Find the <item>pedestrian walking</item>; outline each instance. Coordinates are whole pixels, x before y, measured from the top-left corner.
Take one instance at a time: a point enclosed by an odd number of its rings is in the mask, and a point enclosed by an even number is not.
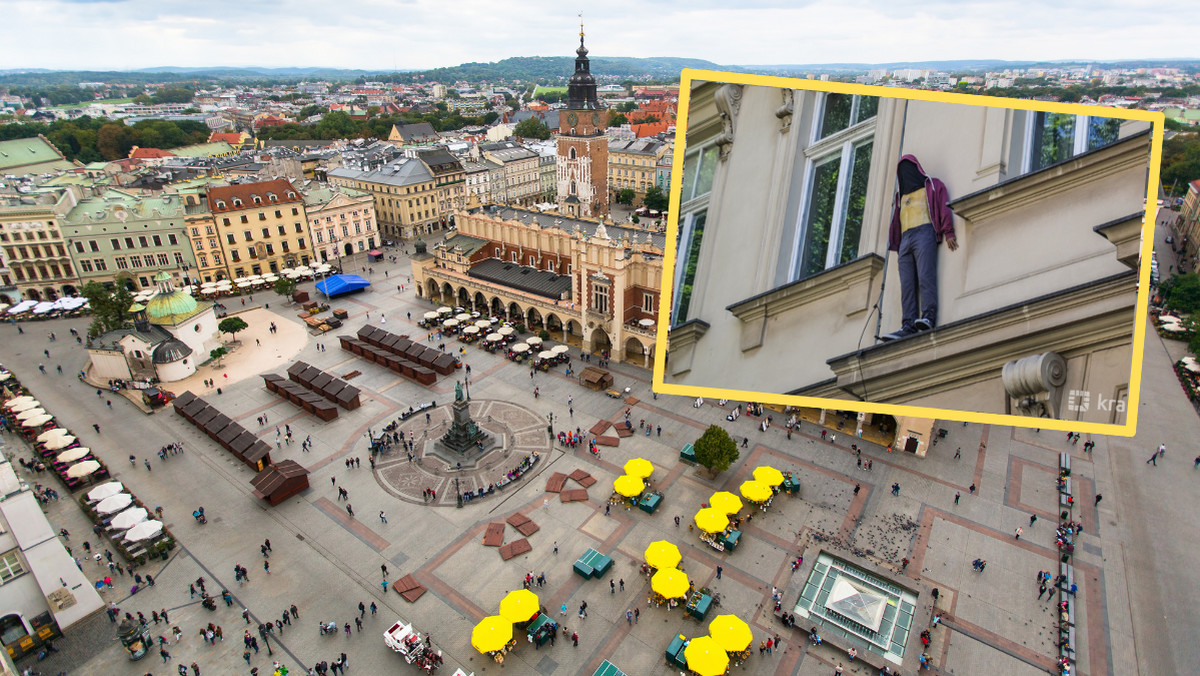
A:
[[[1146,464],[1152,464],[1157,467],[1157,460],[1160,456],[1159,451],[1154,451],[1150,457],[1146,462]]]
[[[976,491],[976,486],[973,482],[969,487],[969,494],[973,495]]]
[[[1095,499],[1094,506],[1098,506],[1102,499],[1103,499],[1103,495],[1099,493],[1095,495]]]
[[[1031,527],[1035,524],[1037,520],[1037,515],[1033,513],[1030,517],[1029,522],[1029,526]]]
[[[380,517],[382,523],[386,525],[387,523],[387,519],[385,515],[384,511],[381,510],[379,513],[379,519]]]
[[[961,446],[956,449],[956,452],[954,456],[954,459],[960,459],[961,457]]]
[[[1014,536],[1016,540],[1019,540],[1023,532],[1023,530],[1021,527],[1017,527],[1015,531]]]
[[[961,492],[956,492],[954,499],[954,505],[958,505],[960,501],[961,496]]]
[[[721,565],[717,565],[716,568],[716,579],[721,579],[723,571],[723,567]]]
[[[271,572],[269,566],[269,560],[264,560],[263,565],[265,573],[270,574]]]
[[[893,483],[892,487],[892,492],[893,496],[899,496],[900,492],[900,486],[897,481],[897,483]]]

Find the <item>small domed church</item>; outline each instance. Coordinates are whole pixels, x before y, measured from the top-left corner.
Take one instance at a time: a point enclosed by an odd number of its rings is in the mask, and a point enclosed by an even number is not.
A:
[[[144,305],[135,303],[130,309],[133,319],[131,325],[109,332],[89,341],[88,346],[94,377],[101,380],[119,379],[170,382],[181,380],[194,374],[199,364],[207,360],[210,350],[219,346],[215,304],[209,301],[198,301],[185,291],[174,289],[169,275],[163,271],[154,278],[158,292]]]

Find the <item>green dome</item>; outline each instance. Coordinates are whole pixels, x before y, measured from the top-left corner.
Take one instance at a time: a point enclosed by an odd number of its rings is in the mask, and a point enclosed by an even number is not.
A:
[[[169,294],[158,294],[146,303],[146,313],[150,319],[160,319],[176,315],[189,315],[195,312],[198,304],[192,296],[180,290]]]

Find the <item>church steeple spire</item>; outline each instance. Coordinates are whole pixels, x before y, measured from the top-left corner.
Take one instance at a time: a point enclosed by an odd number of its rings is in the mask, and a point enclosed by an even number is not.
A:
[[[568,97],[567,108],[577,110],[595,110],[601,108],[598,99],[595,77],[590,73],[590,62],[587,56],[588,52],[584,43],[584,29],[581,11],[580,15],[580,42],[575,63],[575,71],[568,84]]]

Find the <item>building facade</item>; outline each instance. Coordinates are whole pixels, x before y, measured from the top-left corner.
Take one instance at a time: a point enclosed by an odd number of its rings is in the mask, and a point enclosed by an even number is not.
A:
[[[697,81],[691,94],[666,383],[1121,424],[1131,376],[1138,263],[1150,146],[1149,123],[1111,118]],[[925,172],[946,184],[958,250],[937,246],[935,328],[894,342],[876,342],[880,333],[901,328],[902,286],[897,265],[887,266],[892,218],[898,159],[914,155]],[[1066,410],[1069,390],[1081,390],[1120,404],[1099,409]]]
[[[443,220],[442,227],[446,227],[449,214],[464,208],[467,196],[466,179],[466,171],[462,163],[442,146],[414,151],[410,156],[417,157],[426,165],[434,178],[437,212]]]
[[[553,340],[574,344],[591,353],[608,352],[612,359],[648,367],[655,354],[655,323],[658,317],[662,262],[663,236],[589,221],[565,219],[526,209],[491,207],[456,214],[457,230],[425,254],[414,257],[413,276],[420,294],[437,302],[473,308],[525,324],[532,331],[545,329]]]
[[[4,249],[11,276],[10,281],[21,299],[38,300],[52,300],[64,296],[77,295],[79,286],[78,278],[62,232],[62,219],[76,204],[76,193],[69,189],[31,194],[0,196],[0,245]]]
[[[442,217],[437,208],[439,193],[434,175],[420,158],[398,157],[376,169],[367,171],[344,168],[328,171],[329,182],[334,185],[364,191],[372,195],[375,201],[375,212],[381,229],[386,238],[407,239],[432,232],[441,227]]]
[[[233,278],[276,272],[282,268],[306,265],[312,260],[304,201],[297,189],[287,179],[263,182],[213,187],[207,193],[208,205],[215,221],[228,277]]]
[[[492,201],[518,206],[530,206],[536,202],[540,189],[540,167],[538,154],[513,142],[501,142],[494,144],[485,144],[480,146],[482,157],[503,167],[503,191],[499,193],[493,183],[492,190]]]
[[[591,71],[582,29],[574,73],[569,81],[567,106],[559,115],[557,171],[557,199],[559,212],[571,218],[603,218],[609,211],[607,181],[608,159],[608,140],[605,134],[607,112],[597,97],[597,83]]]
[[[668,147],[665,142],[650,138],[628,140],[609,140],[608,182],[610,191],[610,199],[615,202],[618,195],[624,190],[633,190],[633,205],[640,206],[649,187],[656,185],[658,166],[663,159]]]
[[[315,258],[322,262],[338,260],[342,257],[374,249],[380,241],[374,208],[374,199],[369,193],[348,188],[337,188],[322,186],[303,191]]]
[[[181,195],[166,194],[156,197],[139,196],[122,190],[110,189],[101,195],[81,200],[62,220],[62,229],[81,286],[93,281],[108,286],[120,286],[135,291],[152,288],[155,275],[163,271],[169,273],[176,284],[185,285],[190,277],[184,272],[195,267],[191,241],[186,232],[186,206]]]

